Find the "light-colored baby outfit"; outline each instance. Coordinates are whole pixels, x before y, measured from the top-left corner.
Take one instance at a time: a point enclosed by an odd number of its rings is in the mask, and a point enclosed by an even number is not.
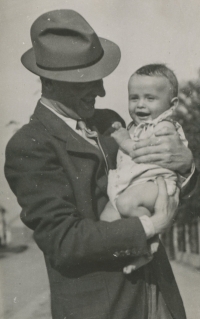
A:
[[[163,168],[157,165],[151,164],[139,164],[135,163],[133,159],[120,148],[117,155],[117,169],[109,171],[108,180],[108,187],[107,192],[110,200],[112,204],[116,210],[116,201],[119,195],[126,189],[133,186],[144,183],[148,181],[155,181],[158,176],[164,177],[167,187],[168,195],[173,194],[176,186],[181,187],[181,186],[185,180],[185,178],[168,169]],[[129,135],[131,139],[137,141],[141,139],[145,139],[154,133],[154,129],[159,122],[165,121],[169,121],[173,123],[183,143],[184,143],[187,147],[188,143],[186,139],[182,128],[180,124],[170,119],[173,112],[172,108],[163,113],[155,119],[151,121],[142,122],[135,128],[134,133]],[[128,127],[128,131],[133,124],[135,123],[131,122]]]

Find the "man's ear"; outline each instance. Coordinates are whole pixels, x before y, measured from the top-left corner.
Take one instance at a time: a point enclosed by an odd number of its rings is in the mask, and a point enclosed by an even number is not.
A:
[[[52,80],[48,79],[44,79],[44,85],[46,90],[50,92],[53,90],[53,85]]]
[[[41,77],[40,80],[41,78],[42,85],[42,89],[43,93],[46,92],[52,92],[53,88],[53,84],[52,80],[45,78]]]
[[[178,106],[179,101],[178,97],[174,97],[171,101],[170,103],[170,107],[174,109]]]

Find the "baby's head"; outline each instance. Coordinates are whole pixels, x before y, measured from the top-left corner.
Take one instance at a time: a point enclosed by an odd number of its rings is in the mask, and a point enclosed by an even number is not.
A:
[[[151,120],[155,119],[161,114],[172,107],[175,107],[178,103],[178,82],[176,77],[172,70],[168,68],[163,64],[151,64],[142,67],[132,74],[129,80],[128,86],[129,100],[129,111],[130,115],[134,121],[138,124],[144,121]]]

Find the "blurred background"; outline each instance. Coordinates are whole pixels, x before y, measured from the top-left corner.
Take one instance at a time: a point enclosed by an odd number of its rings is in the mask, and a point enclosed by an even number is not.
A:
[[[3,319],[12,318],[49,318],[48,284],[42,255],[32,241],[32,234],[24,227],[19,218],[20,208],[5,179],[3,169],[5,158],[5,148],[8,141],[15,131],[28,121],[40,96],[40,83],[38,78],[23,67],[20,61],[21,55],[31,47],[30,32],[30,26],[37,17],[45,12],[63,8],[76,10],[89,22],[99,36],[109,39],[117,43],[121,49],[122,56],[120,64],[113,74],[104,80],[106,92],[106,98],[97,98],[96,108],[110,108],[116,110],[128,123],[130,119],[128,114],[127,83],[130,76],[136,69],[147,63],[166,63],[177,75],[180,85],[180,102],[176,117],[182,125],[195,159],[196,166],[200,169],[200,42],[200,24],[199,20],[200,4],[197,0],[123,0],[58,0],[25,0],[0,0],[0,36],[1,42],[0,53],[1,63],[0,92],[1,106],[0,129],[0,180],[1,184],[0,193],[0,283],[5,286],[0,292],[0,315]],[[197,299],[200,295],[200,227],[199,214],[200,210],[199,195],[200,188],[198,186],[195,193],[191,199],[182,203],[175,225],[168,232],[163,239],[173,266],[183,297],[189,319],[198,318],[200,314],[200,310]],[[35,309],[40,309],[36,314]],[[30,279],[32,284],[30,288]]]

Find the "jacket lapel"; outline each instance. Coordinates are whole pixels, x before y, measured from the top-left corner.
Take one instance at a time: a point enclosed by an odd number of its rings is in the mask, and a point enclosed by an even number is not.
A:
[[[82,137],[78,134],[72,129],[63,121],[57,116],[47,108],[44,106],[39,102],[38,102],[33,118],[36,117],[44,125],[51,135],[65,142],[66,142],[66,150],[73,152],[84,153],[91,153],[97,156],[100,161],[102,157],[100,150],[98,149],[93,145],[88,142]]]
[[[98,130],[94,124],[93,126],[91,126],[92,131],[96,131],[98,135],[98,141],[104,154],[105,160],[107,163],[108,170],[109,169],[115,169],[116,167],[116,155],[118,150],[118,146],[115,141],[111,136],[106,136],[99,134]]]

